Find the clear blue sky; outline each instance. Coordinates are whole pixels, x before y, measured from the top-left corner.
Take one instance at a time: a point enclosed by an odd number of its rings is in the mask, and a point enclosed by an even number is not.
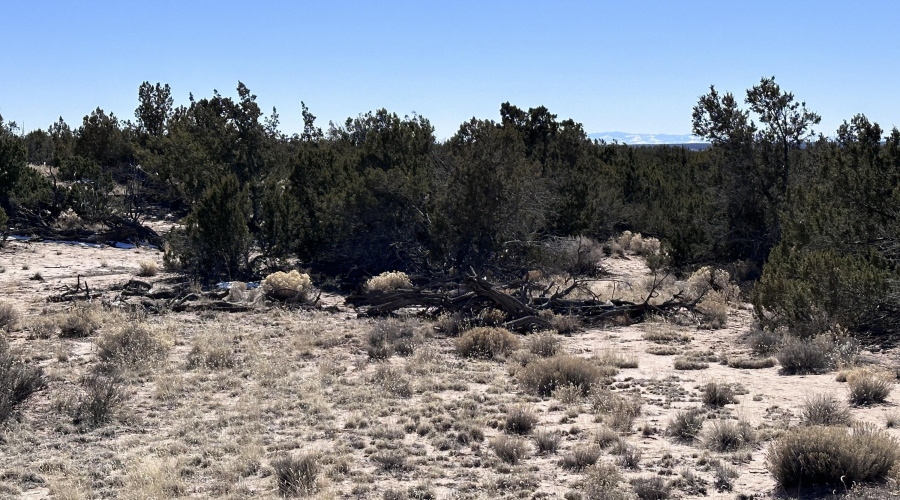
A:
[[[691,2],[595,1],[302,2],[80,1],[0,0],[0,115],[29,129],[45,128],[59,116],[75,126],[96,106],[132,120],[141,81],[170,83],[177,104],[186,103],[189,91],[198,97],[209,97],[214,89],[233,97],[238,80],[247,84],[267,113],[276,105],[288,134],[301,128],[300,101],[305,101],[322,127],[382,106],[401,115],[416,112],[430,119],[440,139],[450,136],[471,116],[497,119],[500,102],[509,101],[522,108],[544,105],[561,118],[574,118],[589,132],[689,133],[691,107],[710,84],[741,94],[763,76],[771,76],[824,117],[820,130],[830,135],[842,121],[861,111],[887,129],[900,124],[900,57],[897,50],[900,2],[833,2],[741,1]]]

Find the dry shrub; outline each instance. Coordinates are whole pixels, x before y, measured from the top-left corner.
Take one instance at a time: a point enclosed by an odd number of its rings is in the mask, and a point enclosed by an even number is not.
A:
[[[94,371],[88,374],[82,379],[83,393],[78,402],[73,420],[77,424],[85,424],[91,426],[97,426],[109,421],[114,411],[123,404],[127,397],[121,378],[115,373],[102,373]]]
[[[659,476],[643,476],[631,480],[632,487],[637,497],[641,500],[665,500],[669,498],[671,494],[671,485],[663,478]]]
[[[56,320],[44,318],[38,318],[31,321],[28,328],[30,329],[29,339],[49,339],[56,332],[59,326]]]
[[[554,431],[542,430],[534,433],[534,439],[539,453],[544,454],[551,454],[556,452],[562,439],[561,433]]]
[[[779,350],[775,356],[781,366],[784,373],[789,374],[812,374],[826,372],[832,368],[832,360],[829,355],[834,345],[831,339],[824,335],[811,339],[802,339],[790,336],[784,339]]]
[[[43,376],[43,370],[39,367],[30,367],[21,362],[18,358],[11,353],[7,344],[4,340],[0,339],[0,423],[10,417],[15,408],[33,394],[45,387],[46,383]]]
[[[563,335],[568,335],[580,331],[583,327],[583,322],[578,316],[572,315],[566,315],[552,314],[546,318],[548,321],[551,329]]]
[[[462,332],[466,330],[471,326],[469,320],[465,316],[458,312],[452,313],[443,313],[436,319],[435,328],[439,331],[451,336],[457,336]]]
[[[168,344],[154,334],[148,326],[138,323],[132,322],[117,330],[103,333],[97,340],[98,356],[101,361],[124,365],[131,365],[150,364],[162,358],[168,350]]]
[[[60,336],[66,338],[82,338],[92,335],[100,326],[101,322],[99,314],[93,308],[86,306],[79,306],[75,308],[65,317],[60,325]]]
[[[503,434],[492,440],[489,445],[492,450],[501,460],[509,464],[514,465],[527,456],[530,448],[526,440],[515,436],[511,436]]]
[[[20,315],[16,308],[11,304],[6,302],[0,302],[0,331],[4,331],[8,332],[14,329],[18,323],[20,318]]]
[[[706,405],[712,407],[721,407],[736,402],[734,392],[729,385],[713,381],[705,384],[702,388],[703,393],[702,402]]]
[[[619,459],[618,461],[621,466],[628,469],[637,469],[642,457],[642,452],[636,447],[626,444],[624,440],[618,442],[616,446],[613,448],[612,453],[619,455]]]
[[[273,468],[279,493],[284,497],[310,494],[315,490],[317,477],[319,473],[318,458],[313,454],[303,454],[299,456],[281,456],[272,461]]]
[[[598,445],[590,444],[577,446],[572,450],[572,452],[561,458],[559,464],[562,468],[579,471],[595,464],[600,458],[602,451]]]
[[[700,301],[712,297],[714,301],[727,305],[732,303],[740,298],[740,288],[731,282],[731,275],[725,270],[704,266],[693,273],[686,282],[679,282],[679,288],[685,299],[689,301]]]
[[[412,395],[412,388],[410,378],[404,374],[401,369],[385,364],[377,367],[372,376],[372,382],[381,386],[383,389],[396,396],[406,398]]]
[[[644,340],[657,343],[665,344],[673,342],[682,343],[690,342],[691,338],[689,335],[679,332],[670,326],[666,325],[653,325],[647,327],[642,336]]]
[[[767,457],[768,469],[782,487],[821,485],[844,487],[858,483],[883,481],[900,458],[897,441],[893,437],[871,425],[856,425],[849,429],[841,427],[807,426],[795,428],[770,445]]]
[[[411,281],[406,273],[398,271],[393,271],[389,272],[384,272],[377,276],[371,278],[364,284],[367,291],[389,291],[401,289],[409,289],[413,288]]]
[[[312,289],[312,284],[309,275],[305,273],[299,273],[296,269],[287,273],[279,271],[266,276],[262,283],[261,287],[266,296],[279,300],[286,300],[291,299],[305,301]]]
[[[784,337],[783,333],[779,332],[755,328],[748,336],[746,342],[756,356],[766,356],[775,352],[783,341]]]
[[[584,473],[583,484],[583,491],[585,500],[623,500],[628,498],[624,492],[619,487],[622,477],[617,467],[613,464],[604,462],[600,462],[586,469]]]
[[[893,385],[893,379],[886,374],[867,371],[861,371],[848,377],[847,381],[850,391],[849,399],[852,404],[857,405],[868,405],[878,403],[884,403],[889,395]]]
[[[143,260],[139,262],[139,267],[137,275],[141,277],[152,277],[158,274],[159,267],[157,262],[153,260]]]
[[[196,336],[187,357],[187,368],[197,368],[202,367],[214,369],[234,367],[237,360],[235,350],[235,339],[233,335],[227,332],[219,331],[207,331]]]
[[[419,341],[415,326],[409,322],[403,322],[393,319],[376,322],[367,335],[367,352],[370,359],[382,360],[390,358],[395,353],[402,356],[408,356],[412,354]]]
[[[528,390],[542,396],[550,396],[558,387],[565,386],[577,387],[584,395],[601,379],[601,373],[597,366],[582,358],[566,355],[558,355],[549,358],[539,359],[528,364],[517,373],[519,382]]]
[[[774,358],[761,358],[737,357],[737,358],[728,358],[728,366],[732,368],[741,369],[759,369],[770,368],[774,366],[776,362]]]
[[[599,365],[612,366],[622,369],[638,367],[638,361],[636,357],[632,355],[627,356],[619,352],[614,351],[610,349],[604,349],[595,359]]]
[[[720,329],[726,327],[729,308],[725,295],[721,291],[713,290],[708,292],[697,306],[696,309],[702,316],[701,325],[707,328],[714,329]]]
[[[603,415],[603,421],[616,430],[622,432],[626,432],[630,431],[635,418],[640,415],[640,412],[643,402],[640,397],[630,397],[621,395],[604,388],[594,387],[588,396],[588,401],[592,410],[596,413]]]
[[[534,411],[527,407],[519,405],[507,412],[504,427],[505,431],[515,434],[528,434],[538,422],[538,418]]]
[[[678,412],[674,418],[670,421],[666,430],[666,434],[684,442],[693,442],[697,437],[702,429],[705,419],[705,412],[698,408]]]
[[[503,357],[508,355],[513,351],[519,348],[520,341],[514,334],[503,328],[491,327],[477,327],[465,332],[456,342],[456,349],[458,354],[463,357],[469,358],[492,359]]]
[[[634,233],[626,230],[619,236],[607,242],[607,247],[613,255],[622,256],[627,252],[644,256],[658,255],[661,250],[661,245],[658,239],[650,237],[645,237],[640,233]]]
[[[545,357],[551,357],[560,353],[561,349],[561,340],[558,335],[551,332],[543,332],[529,337],[528,346],[529,352],[538,356]]]
[[[744,421],[715,421],[708,431],[704,439],[704,443],[707,448],[713,451],[722,452],[728,452],[735,451],[742,448],[755,445],[757,441],[757,435],[750,424]]]
[[[806,397],[801,406],[801,414],[805,425],[835,426],[845,426],[849,425],[851,421],[851,417],[849,409],[844,406],[836,398],[829,394],[819,394]]]

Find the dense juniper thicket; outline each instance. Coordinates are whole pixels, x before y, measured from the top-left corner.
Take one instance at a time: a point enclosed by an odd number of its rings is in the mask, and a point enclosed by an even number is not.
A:
[[[243,279],[298,262],[332,275],[363,277],[390,269],[434,275],[469,270],[516,273],[541,260],[542,243],[554,238],[581,235],[603,239],[625,229],[661,238],[671,268],[741,261],[761,267],[751,294],[761,322],[813,334],[839,325],[852,331],[883,333],[898,331],[900,172],[900,131],[886,132],[860,114],[842,125],[832,139],[812,132],[820,118],[770,79],[763,79],[742,98],[710,88],[693,109],[694,132],[713,143],[707,150],[693,151],[680,147],[632,147],[589,140],[580,123],[559,119],[543,106],[526,110],[502,103],[499,121],[471,118],[446,142],[438,142],[426,117],[402,116],[380,109],[321,129],[303,104],[304,132],[288,136],[280,131],[277,111],[265,117],[249,89],[239,82],[236,100],[217,93],[175,108],[169,85],[142,83],[134,121],[122,121],[98,107],[75,129],[62,121],[26,134],[0,118],[0,227],[5,232],[46,224],[70,209],[86,221],[103,221],[112,216],[136,219],[150,212],[183,215],[183,224],[168,237],[167,263],[202,279]]]

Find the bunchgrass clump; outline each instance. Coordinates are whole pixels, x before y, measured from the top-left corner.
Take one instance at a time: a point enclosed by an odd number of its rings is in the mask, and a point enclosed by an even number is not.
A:
[[[717,420],[710,427],[704,439],[704,443],[707,448],[713,451],[720,452],[729,452],[736,451],[742,448],[752,446],[757,443],[757,435],[750,424],[744,421],[727,421]]]
[[[691,357],[679,357],[674,360],[673,365],[674,369],[679,370],[697,370],[706,369],[710,366],[708,363],[699,359]]]
[[[856,425],[849,429],[843,427],[805,426],[796,428],[781,437],[770,445],[767,457],[767,466],[777,482],[784,488],[799,486],[825,485],[836,487],[845,487],[856,483],[879,482],[885,479],[900,457],[897,441],[887,433],[871,425]]]
[[[552,454],[556,452],[560,444],[562,436],[559,432],[544,430],[536,431],[533,437],[539,454]]]
[[[159,267],[157,262],[153,260],[147,259],[149,260],[143,260],[139,262],[139,267],[137,275],[141,277],[152,277],[158,274]]]
[[[622,490],[619,485],[622,480],[622,476],[618,468],[614,464],[606,462],[599,462],[584,471],[583,483],[583,492],[585,500],[622,500],[629,498]]]
[[[460,356],[468,358],[495,359],[504,357],[519,348],[520,343],[517,337],[506,329],[494,327],[477,327],[463,333],[456,343],[456,350]]]
[[[770,357],[764,358],[740,357],[728,358],[728,366],[732,368],[741,369],[760,369],[775,367],[776,360]]]
[[[100,327],[101,323],[99,315],[95,310],[87,306],[77,306],[64,318],[60,325],[60,336],[66,338],[82,338],[92,335]]]
[[[235,351],[235,341],[234,336],[222,331],[208,331],[196,336],[187,357],[187,368],[205,368],[214,369],[229,368],[235,366],[237,359]]]
[[[4,331],[8,332],[14,329],[18,323],[20,318],[20,315],[16,308],[11,304],[6,302],[0,302],[0,331]]]
[[[166,353],[168,345],[161,339],[146,325],[135,322],[113,331],[105,332],[97,339],[97,354],[100,361],[131,366],[152,363],[162,358]]]
[[[702,388],[703,393],[702,397],[702,401],[704,405],[712,407],[721,407],[736,402],[734,392],[731,387],[727,384],[712,381],[705,384]]]
[[[528,349],[531,353],[541,357],[551,357],[560,353],[561,347],[561,340],[558,334],[555,334],[551,332],[541,332],[541,333],[531,336],[528,342]]]
[[[704,411],[698,408],[678,412],[670,422],[666,430],[667,434],[681,441],[687,442],[691,442],[695,440],[700,432],[706,419]]]
[[[832,368],[832,362],[829,354],[833,347],[833,342],[824,335],[813,339],[802,339],[795,337],[786,337],[775,355],[785,374],[812,374],[826,372]]]
[[[16,356],[11,353],[7,344],[4,340],[0,339],[0,422],[4,421],[10,417],[17,406],[21,404],[33,394],[46,386],[42,369],[38,367],[31,367],[24,364]]]
[[[809,396],[804,400],[801,406],[801,414],[804,424],[809,425],[832,426],[845,426],[849,425],[851,421],[851,417],[849,409],[842,404],[839,400],[829,394],[818,394]]]
[[[529,434],[539,420],[534,411],[527,407],[519,405],[512,408],[507,413],[504,425],[504,429],[508,432],[514,434]]]
[[[516,464],[527,456],[529,452],[529,447],[526,440],[518,437],[502,434],[491,441],[489,446],[502,461],[512,465]]]
[[[847,378],[847,382],[850,391],[849,398],[850,402],[854,405],[860,406],[873,404],[884,403],[889,395],[894,382],[882,374],[864,371]]]
[[[377,322],[368,333],[366,348],[369,358],[375,360],[385,360],[396,354],[403,356],[410,356],[418,343],[415,327],[410,323],[390,319]]]
[[[671,485],[663,478],[657,475],[645,476],[632,479],[631,484],[636,496],[641,500],[665,500],[669,498],[671,494]]]
[[[559,463],[562,468],[579,471],[584,469],[589,466],[594,465],[599,459],[602,453],[601,449],[598,445],[590,444],[585,445],[576,446],[570,453],[561,458]]]
[[[92,426],[98,426],[111,420],[113,414],[125,401],[127,397],[122,379],[115,371],[104,373],[100,371],[93,371],[82,378],[83,393],[78,402],[73,420],[77,424]]]
[[[601,372],[596,365],[582,358],[568,355],[558,355],[550,358],[538,359],[528,364],[517,373],[518,380],[527,390],[542,396],[550,396],[559,386],[576,386],[584,395],[601,379]]]
[[[768,356],[777,351],[779,346],[784,339],[784,335],[780,332],[755,328],[747,337],[747,344],[755,355],[760,356]]]
[[[310,454],[303,454],[297,457],[291,456],[281,456],[272,461],[272,465],[279,493],[285,497],[311,494],[315,489],[319,468],[317,456]]]

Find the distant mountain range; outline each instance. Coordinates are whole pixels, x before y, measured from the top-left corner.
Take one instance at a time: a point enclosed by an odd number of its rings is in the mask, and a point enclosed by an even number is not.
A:
[[[623,144],[634,145],[691,145],[693,148],[702,149],[710,145],[700,137],[688,134],[684,135],[668,134],[636,133],[614,132],[602,132],[587,135],[592,139],[599,139],[609,143],[616,142]]]

